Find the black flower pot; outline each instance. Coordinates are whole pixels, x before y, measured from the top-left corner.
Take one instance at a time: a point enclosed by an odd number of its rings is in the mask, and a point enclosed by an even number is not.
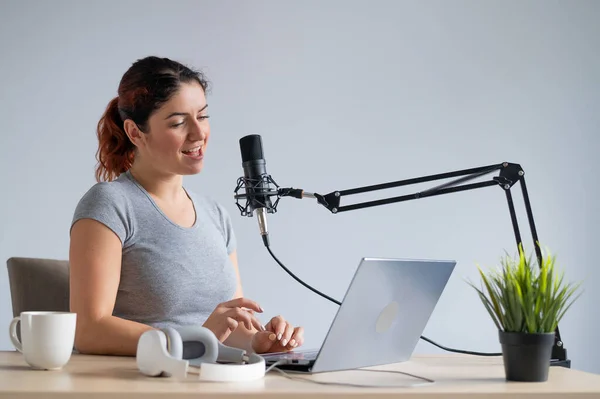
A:
[[[510,381],[533,382],[542,382],[547,381],[551,358],[552,349],[555,337],[555,333],[533,333],[511,332],[499,331],[499,338],[502,348],[502,352],[506,379]]]

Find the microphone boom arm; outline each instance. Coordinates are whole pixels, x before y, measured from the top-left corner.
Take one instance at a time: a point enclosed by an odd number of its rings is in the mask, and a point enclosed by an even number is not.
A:
[[[527,216],[533,240],[538,263],[542,267],[542,253],[538,245],[539,241],[525,180],[523,168],[519,164],[504,162],[503,163],[407,179],[386,183],[336,191],[323,195],[316,193],[307,193],[300,189],[277,187],[277,197],[290,196],[297,198],[316,198],[319,203],[335,214],[348,211],[429,197],[439,195],[494,186],[499,186],[504,190],[506,197],[516,242],[518,249],[522,243],[521,235],[516,215],[511,189],[515,184],[519,183],[522,191]],[[341,199],[347,196],[369,192],[439,180],[450,178],[458,178],[451,181],[426,190],[404,195],[346,205],[340,205]],[[567,355],[557,326],[555,333],[555,341],[552,351],[552,365],[564,366],[569,368],[571,363]],[[496,171],[500,171],[498,175],[489,180],[477,183],[461,184]]]

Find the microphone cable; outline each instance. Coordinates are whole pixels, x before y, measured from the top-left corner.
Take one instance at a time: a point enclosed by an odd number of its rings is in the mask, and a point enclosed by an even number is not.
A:
[[[266,247],[268,251],[273,258],[278,264],[281,267],[294,279],[305,287],[326,299],[338,305],[341,305],[341,302],[317,290],[309,285],[305,283],[290,271],[275,255],[272,251],[267,241],[264,241]],[[492,357],[497,356],[502,356],[502,353],[494,353],[478,352],[455,349],[443,346],[422,335],[419,338],[443,350],[456,353],[471,355]]]

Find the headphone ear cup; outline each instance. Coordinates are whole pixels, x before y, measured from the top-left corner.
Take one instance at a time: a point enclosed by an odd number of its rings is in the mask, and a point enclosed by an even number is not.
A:
[[[165,334],[167,341],[167,350],[171,357],[178,359],[183,359],[183,345],[182,338],[177,330],[171,327],[166,327],[160,330]]]
[[[171,338],[167,338],[167,333],[161,330],[148,330],[141,335],[138,342],[136,357],[136,361],[138,368],[143,374],[154,377],[175,375],[181,379],[186,376],[189,363],[181,358],[177,358],[171,355],[168,350],[169,345],[168,340],[176,343],[181,341],[177,335],[173,334]]]
[[[213,332],[205,327],[201,326],[182,326],[177,329],[183,345],[183,358],[191,360],[189,363],[197,366],[203,363],[216,363],[219,355],[219,342]]]

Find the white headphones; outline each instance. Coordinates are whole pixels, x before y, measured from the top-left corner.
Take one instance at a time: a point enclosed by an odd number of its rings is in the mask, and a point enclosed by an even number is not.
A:
[[[247,354],[245,350],[225,346],[218,340],[211,330],[201,326],[185,326],[175,329],[170,327],[158,330],[150,330],[143,333],[138,342],[136,360],[138,368],[143,374],[156,377],[161,376],[172,376],[182,379],[186,377],[190,366],[199,367],[199,379],[209,381],[250,381],[264,377],[266,368],[264,358],[254,353]]]

